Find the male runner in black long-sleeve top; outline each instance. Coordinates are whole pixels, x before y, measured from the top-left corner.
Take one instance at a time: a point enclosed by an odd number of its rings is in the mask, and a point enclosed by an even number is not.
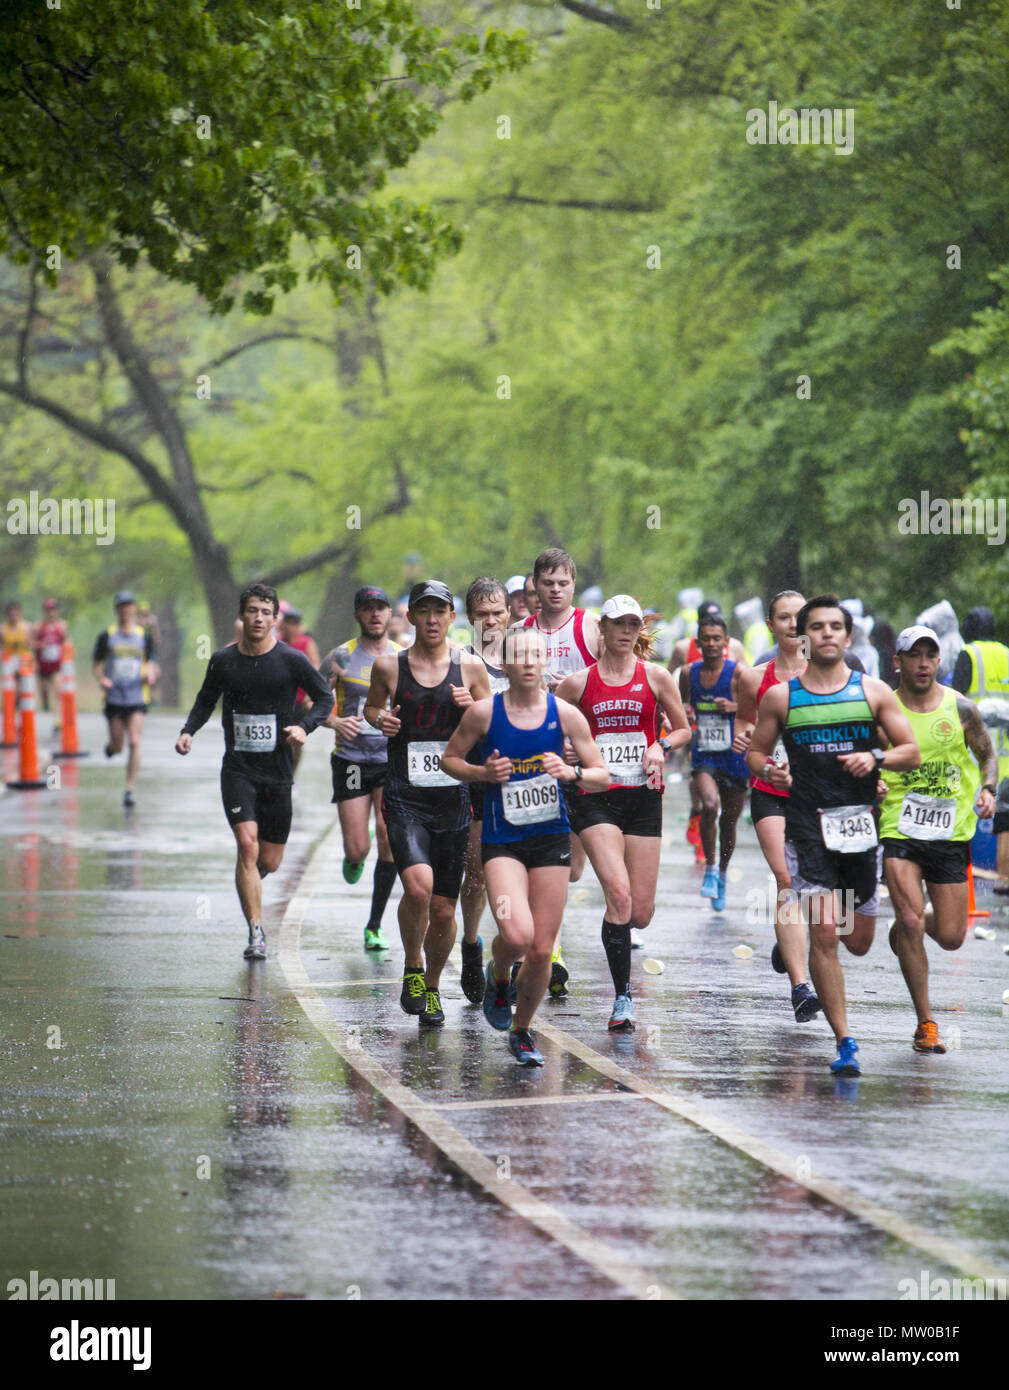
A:
[[[261,879],[280,866],[292,819],[293,747],[303,745],[308,734],[326,720],[335,700],[328,683],[301,652],[274,638],[273,625],[279,606],[275,588],[253,583],[239,596],[242,637],[212,655],[201,689],[174,747],[183,756],[192,748],[192,736],[206,723],[223,695],[222,721],[226,747],[221,770],[222,801],[237,843],[236,887],[250,933],[245,958],[266,959],[266,943],[261,920],[262,904]],[[295,700],[299,687],[308,692],[314,704],[299,720],[295,716]]]

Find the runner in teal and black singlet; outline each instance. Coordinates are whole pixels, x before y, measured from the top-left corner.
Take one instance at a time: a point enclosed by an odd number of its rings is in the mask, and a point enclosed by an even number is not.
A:
[[[844,662],[845,639],[853,624],[850,614],[831,593],[808,601],[796,616],[796,633],[807,638],[810,662],[804,675],[765,690],[747,759],[751,772],[789,793],[786,809],[786,860],[792,884],[808,911],[810,947],[810,974],[826,1018],[834,1030],[839,1052],[830,1069],[840,1075],[860,1075],[857,1044],[848,1031],[843,974],[836,954],[839,936],[850,953],[863,956],[872,945],[877,901],[878,847],[874,808],[880,766],[899,770],[918,766],[921,754],[891,689],[881,681],[850,670]],[[782,737],[788,764],[782,768],[772,757],[777,739]],[[885,752],[878,746],[877,725],[894,745]]]

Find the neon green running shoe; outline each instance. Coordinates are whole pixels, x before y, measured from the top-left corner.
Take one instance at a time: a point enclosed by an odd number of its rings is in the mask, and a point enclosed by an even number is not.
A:
[[[367,951],[380,951],[389,949],[388,944],[383,937],[381,931],[381,924],[375,927],[366,924],[364,931],[364,946]]]
[[[567,984],[569,973],[561,956],[559,946],[551,957],[551,971],[549,985],[549,994],[555,998],[562,998],[568,996]]]
[[[365,861],[355,862],[345,858],[343,862],[343,876],[348,883],[356,883],[361,878],[365,865]]]

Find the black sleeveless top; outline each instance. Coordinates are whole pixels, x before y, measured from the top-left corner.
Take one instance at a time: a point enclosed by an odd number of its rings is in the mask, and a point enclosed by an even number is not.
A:
[[[469,827],[470,809],[467,787],[440,770],[440,755],[462,717],[465,710],[454,702],[450,687],[463,685],[458,653],[453,652],[445,678],[435,687],[422,686],[414,679],[409,662],[409,649],[398,653],[398,679],[391,707],[399,706],[400,730],[388,743],[388,772],[384,788],[384,806],[392,815],[417,819],[430,830],[460,830]]]

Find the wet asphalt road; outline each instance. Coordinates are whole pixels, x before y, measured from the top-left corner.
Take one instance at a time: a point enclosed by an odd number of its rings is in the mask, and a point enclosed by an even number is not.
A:
[[[766,875],[751,827],[742,825],[726,913],[714,914],[697,892],[701,876],[684,841],[685,788],[670,787],[657,915],[633,961],[639,1028],[632,1038],[606,1034],[611,989],[599,937],[603,899],[590,869],[570,891],[564,938],[571,997],[544,1005],[543,1071],[522,1072],[458,986],[458,966],[445,973],[446,1029],[426,1034],[397,1007],[402,958],[392,901],[386,915],[387,955],[367,956],[361,946],[373,858],[357,886],[343,883],[338,832],[314,847],[336,816],[328,800],[328,734],[313,735],[298,776],[294,826],[283,871],[266,883],[267,964],[243,961],[244,931],[232,882],[234,851],[218,796],[219,724],[208,725],[185,761],[171,750],[181,719],[158,713],[148,719],[137,809],[122,809],[123,758],[106,762],[99,717],[81,718],[86,760],[62,765],[60,789],[0,796],[3,1040],[0,1288],[27,1275],[115,1279],[117,1298],[629,1298],[618,1269],[631,1264],[654,1290],[694,1298],[899,1298],[901,1281],[1009,1267],[1009,1011],[1000,1001],[1009,984],[1009,917],[990,899],[997,941],[969,939],[955,956],[930,949],[934,1011],[950,1052],[923,1058],[910,1050],[914,1018],[882,925],[869,956],[845,961],[851,1021],[866,1075],[857,1083],[831,1077],[832,1040],[824,1021],[794,1025],[785,980],[770,971]],[[434,1118],[518,1190],[593,1241],[595,1263],[534,1227],[446,1157]],[[419,1128],[348,1063],[347,1038],[367,1064],[417,1096],[433,1122]],[[823,1177],[883,1209],[886,1221],[862,1221],[802,1184]],[[321,1011],[314,1022],[292,987],[290,960],[305,972]],[[925,1246],[935,1237],[954,1242],[972,1268],[951,1268]],[[696,1108],[694,1124],[633,1089],[643,1085]],[[286,908],[287,974],[277,956],[278,926]],[[664,961],[663,975],[642,975],[644,955]],[[785,1173],[751,1154],[772,1149]],[[740,942],[754,947],[749,960],[731,954]]]

